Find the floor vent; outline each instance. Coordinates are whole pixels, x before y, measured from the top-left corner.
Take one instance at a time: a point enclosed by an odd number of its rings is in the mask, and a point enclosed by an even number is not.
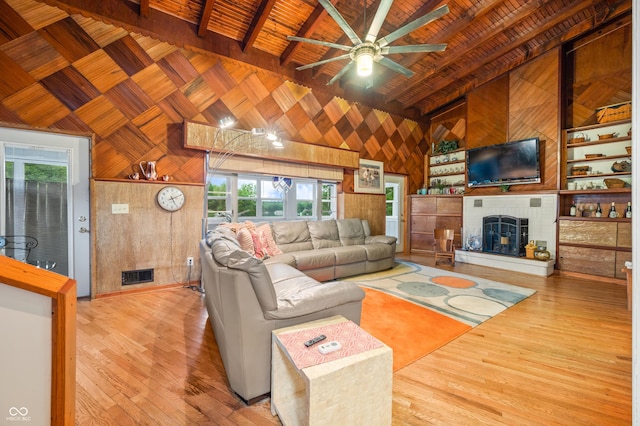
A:
[[[129,285],[150,282],[154,281],[154,269],[141,269],[143,270],[122,271],[122,285]]]

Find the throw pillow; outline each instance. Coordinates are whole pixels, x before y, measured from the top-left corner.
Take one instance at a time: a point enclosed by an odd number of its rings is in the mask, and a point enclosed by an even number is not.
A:
[[[271,227],[268,223],[260,226],[259,225],[256,229],[261,241],[263,249],[268,256],[275,256],[283,253],[277,245],[274,239]]]
[[[246,251],[251,255],[255,255],[255,247],[253,242],[253,238],[250,230],[246,228],[243,228],[237,231],[237,238],[241,248]]]
[[[256,230],[250,229],[249,232],[250,233],[253,244],[254,250],[254,254],[257,258],[261,259],[265,257],[265,251],[264,251],[262,242],[258,233]]]

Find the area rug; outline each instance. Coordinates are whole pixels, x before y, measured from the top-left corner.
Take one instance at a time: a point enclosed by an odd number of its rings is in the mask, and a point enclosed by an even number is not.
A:
[[[391,347],[394,352],[394,372],[442,346],[474,327],[534,294],[535,290],[415,264],[409,262],[399,261],[394,268],[386,271],[363,275],[346,279],[360,285],[366,292],[362,310],[361,327],[372,335]]]

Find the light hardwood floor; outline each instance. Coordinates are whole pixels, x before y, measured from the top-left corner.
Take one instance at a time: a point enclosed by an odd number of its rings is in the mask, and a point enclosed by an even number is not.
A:
[[[535,289],[536,294],[416,362],[394,373],[393,394],[393,425],[620,425],[631,424],[631,314],[626,308],[626,292],[624,286],[558,276],[545,278],[459,263],[451,270]],[[188,289],[178,288],[78,302],[77,375],[77,425],[262,425],[279,424],[278,418],[271,415],[268,399],[248,407],[230,391],[201,295]],[[432,259],[403,255],[405,259],[432,266]]]

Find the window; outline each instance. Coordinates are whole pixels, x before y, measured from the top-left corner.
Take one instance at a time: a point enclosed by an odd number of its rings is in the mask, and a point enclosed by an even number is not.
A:
[[[270,176],[238,175],[209,175],[207,181],[207,216],[209,229],[224,221],[264,220],[268,221],[300,219],[329,219],[337,217],[337,184],[333,182],[325,182],[309,179],[287,179],[290,189],[285,192],[281,180]]]
[[[231,194],[228,188],[231,188],[227,177],[209,177],[207,184],[207,218],[215,218],[214,222],[226,221],[231,215]]]
[[[337,185],[334,183],[330,183],[322,182],[321,205],[321,216],[324,220],[337,218]]]
[[[312,182],[301,182],[296,184],[296,217],[306,217],[315,216],[314,212],[315,212],[314,206],[316,197],[316,184]]]

